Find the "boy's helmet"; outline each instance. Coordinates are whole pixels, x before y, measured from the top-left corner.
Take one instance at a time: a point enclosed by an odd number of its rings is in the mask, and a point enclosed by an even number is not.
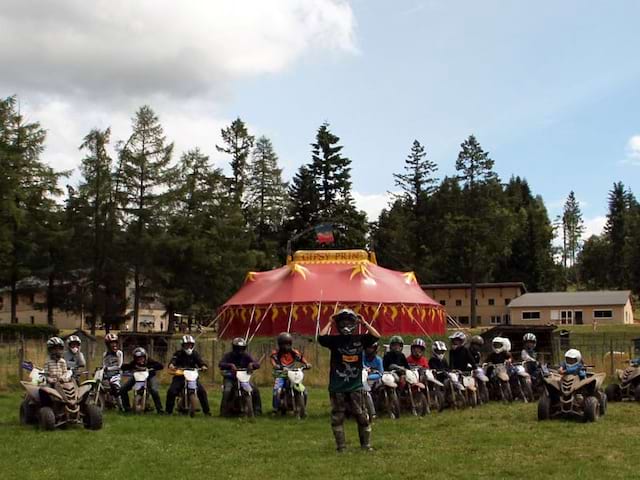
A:
[[[377,351],[379,347],[379,343],[378,342],[374,342],[374,343],[365,348],[365,351],[369,351],[373,353]]]
[[[435,341],[432,345],[432,350],[434,354],[438,359],[442,360],[444,357],[444,355],[447,350],[446,344],[444,342],[440,341]]]
[[[285,345],[292,345],[293,341],[293,338],[291,334],[287,332],[283,332],[278,335],[277,339],[277,343],[279,347],[281,347]]]
[[[426,348],[426,343],[423,339],[419,338],[415,338],[417,339],[414,339],[411,345],[412,349],[414,347],[422,348],[424,351]]]
[[[247,343],[244,338],[240,337],[237,337],[232,340],[232,349],[234,353],[241,353],[245,351],[247,347]]]
[[[484,345],[484,340],[481,336],[477,335],[475,335],[471,337],[470,342],[471,345],[476,345],[480,347]]]
[[[189,335],[184,335],[181,340],[182,349],[190,356],[193,352],[195,345],[195,340],[193,336]]]
[[[508,352],[510,349],[507,344],[508,340],[506,338],[500,337],[495,337],[492,342],[492,348],[495,353]]]
[[[343,335],[350,335],[354,333],[356,329],[357,325],[358,316],[353,310],[349,309],[343,309],[338,312],[332,316],[339,331]]]
[[[523,342],[530,342],[537,343],[537,339],[535,335],[532,333],[526,333],[523,337]]]
[[[579,350],[575,349],[569,349],[565,354],[565,360],[568,365],[573,365],[580,362],[582,359],[581,353]]]
[[[466,339],[466,335],[463,332],[459,331],[451,335],[449,338],[452,344],[452,348],[457,348],[465,343]]]
[[[107,345],[113,342],[117,342],[118,340],[118,335],[114,333],[109,333],[105,335],[104,341]]]
[[[76,343],[79,345],[81,345],[81,338],[76,335],[72,335],[67,338],[67,345],[69,345],[69,346],[74,343]]]
[[[402,337],[398,335],[395,335],[391,337],[389,343],[390,345],[395,344],[399,344],[403,346],[404,345],[404,341]]]
[[[147,357],[147,353],[145,349],[142,347],[138,347],[134,349],[133,354],[134,359],[136,359],[140,357]]]
[[[50,350],[57,348],[64,348],[64,343],[62,339],[58,337],[52,337],[47,340],[47,349]]]

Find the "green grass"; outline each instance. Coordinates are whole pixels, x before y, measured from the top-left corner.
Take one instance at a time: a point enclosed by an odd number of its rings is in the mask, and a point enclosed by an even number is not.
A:
[[[230,478],[292,478],[316,479],[365,477],[375,479],[394,478],[532,478],[637,478],[637,453],[640,447],[640,405],[627,403],[611,405],[609,413],[596,424],[585,424],[568,421],[537,422],[535,405],[509,405],[493,404],[476,409],[459,412],[448,411],[423,418],[404,417],[397,421],[380,420],[374,425],[373,442],[376,452],[366,454],[358,449],[356,427],[352,420],[347,425],[348,453],[335,454],[328,417],[329,405],[326,391],[314,388],[310,393],[310,417],[301,423],[291,418],[262,417],[252,423],[242,419],[163,417],[152,415],[137,417],[106,413],[104,430],[92,433],[81,428],[44,432],[17,424],[17,414],[20,396],[14,393],[0,396],[0,470],[3,479],[56,478],[137,478],[141,479],[182,477],[195,479]],[[217,410],[219,399],[217,392],[211,395],[211,405]],[[263,389],[263,400],[267,403],[268,389]]]

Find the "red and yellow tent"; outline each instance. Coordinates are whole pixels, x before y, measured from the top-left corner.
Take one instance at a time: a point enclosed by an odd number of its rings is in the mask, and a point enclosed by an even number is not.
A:
[[[442,334],[446,330],[446,315],[442,306],[426,295],[419,285],[413,272],[399,272],[377,266],[374,256],[363,250],[328,250],[324,251],[297,251],[286,266],[266,272],[249,272],[242,287],[223,306],[219,315],[219,331],[222,338],[264,336],[273,336],[283,331],[289,331],[304,335],[314,335],[328,320],[331,315],[342,308],[351,308],[365,317],[384,335],[399,333],[418,335]]]

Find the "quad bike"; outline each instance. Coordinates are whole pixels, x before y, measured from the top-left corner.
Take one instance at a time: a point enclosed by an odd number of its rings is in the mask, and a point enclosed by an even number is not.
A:
[[[473,377],[473,372],[459,372],[462,380],[462,384],[465,388],[464,392],[466,404],[471,407],[477,407],[480,403],[478,385],[474,376]]]
[[[87,429],[98,430],[102,428],[102,410],[88,401],[92,386],[84,386],[78,387],[73,377],[73,372],[69,369],[63,378],[58,379],[54,386],[47,385],[45,373],[40,369],[31,365],[30,381],[20,381],[26,392],[25,397],[20,406],[20,422],[24,425],[37,423],[42,430],[53,430],[59,427],[76,424],[83,424]],[[29,364],[24,364],[25,369],[29,370]]]
[[[489,379],[486,374],[485,370],[481,367],[477,367],[472,373],[476,383],[477,387],[477,395],[479,404],[487,404],[489,401]]]
[[[197,384],[200,368],[184,368],[182,369],[177,369],[174,373],[175,376],[184,376],[184,385],[178,396],[176,405],[178,413],[186,414],[188,413],[190,417],[194,417],[197,410]]]
[[[606,387],[606,395],[609,400],[614,401],[631,400],[640,401],[640,364],[630,363],[630,365],[623,370],[616,370],[616,376],[619,383],[612,383]]]
[[[506,364],[502,363],[503,364],[484,364],[483,369],[493,365],[493,371],[490,380],[490,393],[491,398],[498,401],[509,402],[513,402],[513,396],[510,383],[510,378]]]
[[[578,375],[566,374],[561,374],[557,372],[552,372],[544,378],[546,391],[538,401],[538,420],[545,420],[557,417],[578,417],[587,422],[593,422],[606,413],[607,405],[607,396],[602,390],[602,384],[607,374],[601,373],[588,373],[586,378],[582,380]]]
[[[533,386],[530,374],[526,370],[524,363],[513,363],[514,371],[511,380],[513,396],[520,398],[525,403],[534,402]]]
[[[444,384],[438,380],[431,369],[423,369],[422,372],[423,376],[422,381],[425,386],[425,396],[427,400],[427,404],[428,408],[427,413],[429,413],[433,410],[440,412],[444,409],[445,405],[444,394]]]
[[[285,367],[275,372],[277,376],[285,378],[285,385],[280,392],[280,413],[285,416],[288,411],[292,411],[299,420],[307,416],[306,407],[305,387],[302,382],[304,378],[304,372],[308,367],[291,368]]]
[[[112,384],[118,392],[120,389],[121,375],[117,374],[105,379],[104,374],[104,367],[99,367],[94,374],[94,378],[82,382],[80,386],[91,386],[91,390],[89,402],[96,405],[103,410],[116,408],[121,411],[123,410],[120,396],[112,394]]]
[[[146,368],[142,369],[138,369],[132,372],[132,375],[135,382],[133,388],[134,396],[133,409],[134,413],[141,414],[152,410],[152,408],[149,401],[148,388],[149,377],[152,370]]]
[[[400,405],[397,393],[398,385],[398,378],[396,374],[392,372],[383,372],[381,380],[382,386],[378,399],[379,403],[378,407],[378,411],[384,411],[391,419],[398,419],[400,416]]]
[[[429,408],[426,396],[425,395],[425,384],[421,381],[419,368],[405,369],[405,377],[406,383],[405,388],[400,397],[404,402],[414,416],[423,416],[427,413]]]
[[[467,407],[467,402],[465,392],[466,389],[462,382],[461,373],[458,371],[451,371],[447,372],[444,372],[446,375],[444,383],[444,389],[445,401],[450,408],[456,409],[463,409]]]

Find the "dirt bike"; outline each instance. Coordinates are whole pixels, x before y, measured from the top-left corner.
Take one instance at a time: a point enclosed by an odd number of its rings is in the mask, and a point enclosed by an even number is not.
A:
[[[544,380],[546,389],[538,403],[538,420],[545,420],[557,417],[578,417],[587,422],[593,422],[606,413],[607,405],[607,396],[602,390],[602,385],[606,376],[604,373],[588,373],[584,380],[577,375],[555,372],[551,372]]]
[[[473,377],[473,372],[469,371],[470,372],[460,372],[462,383],[465,389],[464,392],[466,404],[471,407],[476,407],[481,403],[479,398],[478,385],[474,376]]]
[[[174,375],[184,377],[184,384],[182,389],[178,396],[176,405],[179,413],[187,414],[188,413],[190,417],[194,417],[197,410],[197,387],[200,368],[185,368],[181,369],[176,369]]]
[[[104,374],[104,367],[99,367],[94,374],[94,378],[82,382],[80,386],[84,386],[91,385],[91,390],[89,402],[96,405],[101,410],[117,408],[119,411],[123,409],[120,397],[119,395],[113,395],[112,390],[112,385],[119,391],[120,389],[121,375],[117,374],[105,379]]]
[[[381,380],[382,386],[380,390],[378,411],[384,411],[391,419],[398,419],[400,416],[400,405],[397,393],[398,383],[398,378],[396,374],[392,372],[383,372]]]
[[[512,393],[513,391],[514,396],[519,398],[525,403],[534,402],[533,386],[530,374],[526,370],[524,363],[514,363],[513,366],[514,370],[511,379]]]
[[[281,414],[285,416],[288,411],[292,411],[299,420],[307,416],[306,409],[306,404],[305,387],[302,382],[304,378],[304,371],[310,367],[305,367],[296,368],[284,367],[275,371],[278,377],[285,378],[285,384],[279,393],[280,397],[279,405]]]
[[[613,383],[607,386],[606,391],[607,399],[612,401],[633,400],[640,402],[640,365],[629,362],[631,364],[623,370],[617,369],[616,372],[616,376],[618,383]]]
[[[490,395],[494,400],[506,402],[513,402],[513,397],[507,365],[503,363],[501,364],[486,364],[482,367],[486,369],[489,367],[493,366],[493,371],[490,380]]]
[[[96,406],[88,402],[91,386],[78,387],[73,377],[73,372],[70,370],[52,386],[46,383],[47,378],[42,370],[27,362],[22,367],[30,371],[30,381],[20,381],[26,392],[25,396],[20,406],[20,423],[24,425],[33,424],[38,424],[42,430],[52,430],[56,428],[74,424],[82,424],[86,428],[92,430],[98,430],[102,428],[102,411]]]
[[[149,401],[148,388],[149,377],[152,370],[145,368],[143,369],[137,369],[132,372],[132,375],[135,382],[133,388],[134,397],[133,408],[134,413],[141,414],[153,410]]]
[[[414,416],[424,416],[428,411],[428,403],[425,394],[425,384],[421,382],[420,375],[420,369],[417,367],[405,370],[405,377],[406,383],[404,391],[400,396],[401,399],[405,400],[406,405]]]
[[[362,373],[363,392],[365,397],[365,405],[368,416],[372,420],[376,418],[376,410],[372,384],[369,381],[369,368],[363,368]]]
[[[236,381],[235,393],[233,402],[234,404],[233,410],[250,419],[255,417],[252,393],[253,393],[253,388],[250,381],[251,379],[252,371],[245,369],[237,369],[235,373]]]
[[[439,372],[440,374],[445,373],[444,389],[445,401],[450,408],[457,409],[463,409],[467,407],[466,395],[465,394],[466,387],[463,385],[462,380],[461,372],[457,371],[451,371],[447,372]]]
[[[440,412],[444,409],[445,405],[444,392],[444,384],[437,379],[432,369],[422,369],[423,378],[423,382],[425,386],[425,392],[428,408],[428,414],[433,410]]]
[[[546,364],[543,364],[537,361],[531,360],[523,362],[523,364],[527,372],[530,374],[531,378],[533,397],[534,399],[538,399],[543,394],[545,390],[544,381],[544,377],[549,374],[549,370]]]
[[[480,404],[485,404],[489,402],[489,379],[486,375],[485,370],[481,367],[477,367],[472,373],[474,378],[476,382],[478,392],[478,399]]]

